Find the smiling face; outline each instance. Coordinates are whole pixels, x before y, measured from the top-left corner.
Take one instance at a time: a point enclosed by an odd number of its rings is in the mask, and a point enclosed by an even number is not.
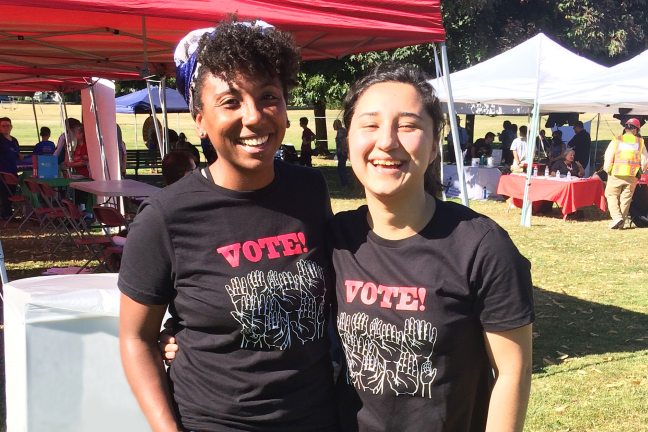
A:
[[[573,151],[569,151],[565,154],[564,159],[565,162],[570,164],[574,162],[575,158],[575,152]]]
[[[231,84],[209,73],[205,76],[201,91],[202,109],[196,116],[196,127],[199,134],[204,133],[208,136],[218,155],[217,161],[210,167],[215,183],[228,189],[241,190],[253,190],[258,189],[270,183],[274,177],[273,163],[275,154],[285,136],[287,112],[282,86],[278,78],[238,76]]]
[[[424,187],[424,178],[427,168],[437,157],[437,147],[434,136],[434,127],[432,119],[425,109],[422,98],[414,87],[408,84],[392,82],[385,82],[370,86],[358,100],[351,122],[348,135],[350,161],[355,174],[365,188],[367,195],[383,198],[398,196],[404,197],[400,194],[421,194]]]

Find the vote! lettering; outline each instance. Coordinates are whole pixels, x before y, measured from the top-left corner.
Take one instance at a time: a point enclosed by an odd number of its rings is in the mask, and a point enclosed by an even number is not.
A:
[[[253,263],[259,262],[265,257],[268,259],[276,259],[282,256],[287,256],[296,255],[308,252],[305,237],[301,231],[295,233],[291,233],[251,240],[240,243],[235,243],[217,248],[216,250],[229,264],[233,269],[240,266],[241,253],[244,258]]]
[[[347,303],[352,303],[355,299],[359,297],[361,302],[368,306],[374,304],[379,301],[379,307],[390,309],[395,306],[395,310],[414,311],[425,311],[425,305],[426,289],[417,287],[409,287],[387,286],[371,282],[367,282],[352,280],[345,280],[346,292],[346,299]]]

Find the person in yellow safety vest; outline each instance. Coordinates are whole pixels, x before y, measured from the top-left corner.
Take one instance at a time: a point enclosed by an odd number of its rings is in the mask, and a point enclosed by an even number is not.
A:
[[[605,194],[612,221],[609,225],[610,229],[622,229],[629,210],[634,191],[640,174],[648,169],[648,155],[643,138],[637,136],[641,126],[639,121],[635,118],[630,118],[625,124],[623,135],[615,138],[610,142],[606,150],[604,160],[604,170],[609,174],[605,190]]]

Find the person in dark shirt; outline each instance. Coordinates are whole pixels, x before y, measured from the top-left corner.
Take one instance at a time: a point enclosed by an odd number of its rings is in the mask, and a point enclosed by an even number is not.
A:
[[[483,155],[486,157],[490,157],[492,153],[491,144],[494,141],[495,135],[493,132],[488,132],[484,138],[479,139],[472,145],[471,150],[471,158],[478,158]]]
[[[177,142],[176,142],[174,150],[178,150],[185,151],[191,154],[194,160],[196,166],[198,166],[200,162],[200,154],[198,150],[192,143],[188,142],[185,134],[181,132],[178,136]]]
[[[575,161],[579,162],[585,169],[588,166],[590,157],[591,140],[591,136],[584,128],[583,122],[578,121],[573,125],[573,129],[576,134],[567,144],[567,148],[572,148],[575,152]]]
[[[41,127],[40,131],[41,141],[34,146],[33,155],[37,156],[46,155],[53,155],[56,148],[55,144],[51,141],[49,139],[51,135],[51,130],[47,127]]]
[[[321,172],[274,160],[285,134],[287,123],[286,102],[291,88],[296,84],[300,55],[292,36],[261,21],[237,22],[232,16],[213,28],[196,30],[181,40],[175,52],[176,84],[186,100],[200,138],[209,138],[218,156],[209,167],[193,171],[144,202],[130,227],[120,270],[120,346],[126,377],[154,431],[338,432],[338,418],[335,407],[333,373],[328,326],[333,292],[326,243],[326,223],[332,213],[325,180]],[[157,349],[158,333],[167,307],[176,323],[176,338],[181,349],[167,373]]]
[[[512,125],[510,121],[507,120],[503,122],[503,131],[499,135],[499,139],[501,143],[502,155],[502,162],[510,166],[513,162],[513,155],[510,149],[512,143],[515,138],[515,135],[512,130]]]
[[[299,122],[301,127],[303,128],[301,148],[300,165],[305,166],[312,167],[312,163],[311,159],[313,151],[312,150],[312,143],[315,139],[315,135],[309,127],[308,129],[308,118],[302,117]]]
[[[574,177],[584,177],[584,169],[581,163],[575,160],[575,150],[567,150],[565,154],[564,159],[554,162],[551,168],[550,174],[554,176],[558,170],[562,176],[567,175],[568,171]]]
[[[18,140],[10,135],[13,127],[11,120],[7,117],[1,117],[0,122],[0,171],[12,174],[17,176],[17,161],[23,159],[23,155],[20,153]],[[0,180],[0,219],[5,220],[9,219],[12,214],[12,206],[9,197],[16,193],[16,185],[8,185]]]
[[[196,169],[196,165],[195,160],[189,152],[182,150],[173,150],[164,157],[161,165],[162,167],[162,175],[166,186],[176,183],[179,180],[192,171]]]
[[[551,139],[546,137],[546,133],[544,129],[542,129],[539,133],[539,137],[536,138],[536,148],[538,152],[538,153],[543,152],[547,155],[549,154],[552,141]]]

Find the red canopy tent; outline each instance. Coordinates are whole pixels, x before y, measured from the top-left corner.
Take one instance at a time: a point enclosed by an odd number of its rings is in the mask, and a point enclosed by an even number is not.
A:
[[[168,76],[174,75],[173,51],[179,40],[192,29],[212,26],[229,13],[237,13],[240,19],[261,18],[282,30],[291,32],[301,48],[304,60],[331,58],[340,58],[353,53],[387,49],[429,42],[441,42],[446,39],[442,24],[439,0],[351,0],[341,1],[313,0],[306,2],[299,0],[229,0],[209,1],[175,0],[136,1],[128,0],[26,0],[17,5],[15,0],[0,0],[0,64],[15,66],[73,69],[88,73],[112,71],[138,73],[146,57],[150,62],[164,65]]]
[[[25,75],[39,75],[41,87],[58,86],[58,90],[73,89],[82,82],[69,73],[73,70],[78,72],[77,78],[90,76],[111,78],[110,74],[123,73],[144,77],[155,75],[174,76],[173,52],[176,45],[185,34],[194,29],[213,26],[228,14],[237,13],[240,19],[262,19],[282,30],[293,34],[305,60],[345,57],[350,54],[441,41],[444,75],[448,76],[440,0],[274,0],[52,0],[22,0],[18,6],[15,0],[0,0],[0,65],[24,67],[25,76],[0,73],[0,91],[39,85]],[[450,115],[452,134],[456,135],[455,115]],[[450,112],[454,113],[450,91]],[[55,75],[57,68],[67,71]],[[38,69],[45,69],[51,73],[41,73]],[[464,192],[464,204],[469,204]],[[464,171],[460,169],[460,181]]]

